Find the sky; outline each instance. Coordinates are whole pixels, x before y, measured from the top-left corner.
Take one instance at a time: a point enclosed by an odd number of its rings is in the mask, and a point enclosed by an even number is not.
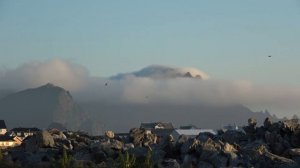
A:
[[[65,59],[86,67],[93,76],[110,76],[122,72],[130,72],[152,64],[169,65],[180,67],[193,67],[204,71],[216,78],[229,79],[243,79],[265,84],[300,85],[300,69],[299,65],[300,59],[300,2],[296,0],[250,0],[204,1],[192,0],[188,1],[170,0],[162,1],[158,0],[150,1],[133,0],[129,1],[102,1],[94,0],[80,1],[76,0],[70,1],[51,0],[47,1],[33,0],[20,1],[0,0],[0,68],[15,68],[21,64],[32,61],[39,60],[43,61],[55,58]]]
[[[89,0],[81,1],[77,0],[69,1],[50,0],[46,1],[34,0],[19,1],[7,0],[0,0],[0,89],[22,89],[39,86],[48,82],[64,87],[73,93],[89,99],[105,100],[108,96],[111,101],[117,100],[142,103],[157,100],[165,102],[192,104],[202,103],[223,104],[243,104],[255,111],[268,109],[274,114],[282,116],[286,115],[299,114],[300,84],[300,21],[300,1],[296,0],[234,0],[218,1],[212,0],[206,1],[192,0],[188,1],[170,0],[162,0],[145,1],[137,0],[125,1],[119,0],[109,1]],[[200,71],[209,76],[209,80],[200,81],[180,80],[158,80],[151,77],[141,78],[137,77],[113,82],[111,89],[99,88],[110,77],[120,73],[133,74],[150,65],[162,65],[166,68],[175,67],[180,71],[187,67],[193,68]],[[148,100],[144,99],[145,95],[152,95]]]

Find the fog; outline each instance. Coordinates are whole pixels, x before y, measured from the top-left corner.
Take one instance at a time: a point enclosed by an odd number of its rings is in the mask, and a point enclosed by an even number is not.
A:
[[[202,104],[216,106],[224,106],[238,104],[244,105],[255,111],[268,109],[273,114],[290,117],[294,114],[300,115],[300,87],[291,86],[263,85],[256,84],[250,81],[240,80],[226,80],[216,79],[199,70],[188,68],[170,68],[179,73],[184,73],[189,70],[192,75],[200,74],[203,79],[193,78],[177,77],[168,73],[171,71],[159,71],[159,78],[155,75],[151,74],[137,75],[145,71],[145,69],[131,73],[121,72],[117,78],[111,77],[97,77],[91,76],[86,68],[71,61],[58,59],[51,59],[53,60],[28,62],[14,69],[2,69],[0,73],[0,90],[14,90],[18,91],[23,89],[35,87],[49,83],[49,82],[69,90],[74,97],[79,102],[96,102],[112,104],[138,104],[191,105],[195,105]]]

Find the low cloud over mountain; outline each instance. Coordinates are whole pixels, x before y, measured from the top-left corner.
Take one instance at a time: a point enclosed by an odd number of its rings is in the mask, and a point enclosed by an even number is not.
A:
[[[276,86],[258,85],[248,81],[240,80],[221,80],[210,77],[205,73],[196,69],[176,68],[164,66],[150,66],[138,71],[131,73],[123,73],[107,78],[90,76],[87,69],[70,61],[55,59],[42,62],[32,62],[24,64],[14,69],[2,70],[0,78],[0,90],[19,90],[33,87],[37,87],[49,82],[62,87],[70,91],[79,102],[97,102],[113,104],[146,104],[181,105],[197,105],[202,104],[214,106],[224,106],[242,104],[254,110],[260,110],[269,109],[271,113],[281,116],[290,116],[294,114],[299,114],[300,104],[299,105],[300,95],[300,88],[289,86]]]
[[[111,79],[124,79],[132,77],[152,78],[153,79],[163,79],[182,78],[193,78],[204,79],[208,79],[209,76],[205,73],[201,71],[194,68],[181,68],[171,67],[159,65],[152,65],[138,71],[130,73],[122,73],[115,76],[111,77]]]

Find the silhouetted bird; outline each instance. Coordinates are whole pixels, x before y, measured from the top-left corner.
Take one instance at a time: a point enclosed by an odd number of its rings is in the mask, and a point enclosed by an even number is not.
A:
[[[273,56],[269,55],[268,58],[269,56],[269,58]]]

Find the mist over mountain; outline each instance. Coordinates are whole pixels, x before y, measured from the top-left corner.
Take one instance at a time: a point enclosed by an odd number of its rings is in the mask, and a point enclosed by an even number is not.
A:
[[[72,130],[82,130],[94,134],[98,134],[103,133],[107,129],[119,132],[125,132],[134,127],[138,127],[141,122],[155,122],[159,121],[166,122],[171,122],[176,126],[191,124],[196,125],[202,128],[219,128],[225,125],[232,124],[242,125],[246,124],[248,118],[253,117],[257,118],[260,124],[266,117],[273,117],[268,113],[255,113],[246,107],[241,105],[221,106],[214,106],[203,104],[194,105],[178,104],[170,104],[163,102],[159,103],[155,102],[147,103],[136,103],[104,102],[95,100],[90,102],[81,102],[75,103],[70,93],[62,88],[51,84],[47,84],[37,88],[29,89],[12,94],[0,100],[0,107],[1,117],[6,120],[7,124],[10,128],[19,126],[28,127],[35,126],[41,128],[46,128],[52,123],[59,123]],[[275,121],[278,118],[274,117]]]
[[[85,121],[85,115],[83,111],[74,101],[72,97],[69,92],[60,87],[55,86],[51,84],[47,84],[37,88],[28,89],[9,95],[5,97],[0,100],[0,106],[1,118],[5,120],[9,128],[22,126],[23,127],[31,127],[33,126],[41,128],[47,128],[52,122],[56,122],[66,126],[71,129],[80,129],[81,123]]]
[[[111,79],[115,80],[116,79],[121,80],[119,79],[124,79],[131,76],[136,77],[150,78],[157,79],[161,79],[180,78],[190,78],[207,79],[209,76],[205,73],[201,71],[194,68],[181,68],[171,67],[160,65],[150,65],[138,71],[130,73],[122,73],[111,77]]]
[[[0,73],[0,94],[0,112],[10,125],[10,119],[12,126],[38,126],[44,128],[52,121],[58,121],[75,129],[94,130],[101,133],[104,128],[115,129],[121,128],[127,131],[128,127],[137,126],[143,121],[170,121],[177,125],[190,123],[204,127],[213,127],[238,121],[245,122],[248,117],[258,115],[258,120],[274,114],[279,117],[299,115],[300,88],[295,86],[266,85],[258,84],[245,80],[216,79],[195,68],[184,68],[161,65],[151,65],[134,72],[122,73],[108,77],[91,76],[86,68],[73,62],[59,59],[40,61],[36,61],[21,65],[14,69],[6,69]],[[259,111],[269,109],[270,114],[253,113],[252,111]],[[49,82],[56,86],[39,87]],[[83,119],[78,121],[78,117]],[[69,93],[63,89],[69,90]]]

